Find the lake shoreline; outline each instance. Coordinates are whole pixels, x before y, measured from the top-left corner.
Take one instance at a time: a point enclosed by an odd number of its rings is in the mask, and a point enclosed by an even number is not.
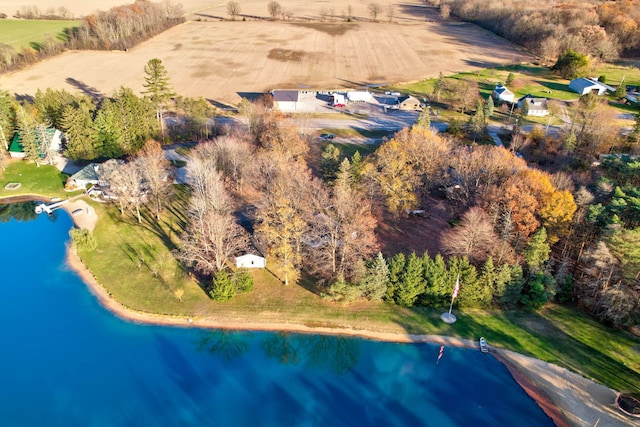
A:
[[[313,327],[299,324],[228,321],[206,318],[171,316],[142,312],[126,307],[114,299],[111,295],[98,281],[81,259],[75,250],[69,244],[67,248],[66,265],[78,275],[92,293],[106,309],[124,320],[136,323],[188,328],[192,327],[214,329],[261,331],[273,331],[345,336],[400,343],[430,343],[456,347],[475,348],[480,347],[476,341],[446,336],[392,333],[346,328]],[[547,392],[541,389],[535,377],[539,374],[536,370],[525,369],[502,355],[503,350],[493,348],[491,352],[494,357],[506,366],[514,379],[523,389],[553,421],[557,427],[568,427],[579,424],[570,423],[563,410],[556,401],[552,400]]]

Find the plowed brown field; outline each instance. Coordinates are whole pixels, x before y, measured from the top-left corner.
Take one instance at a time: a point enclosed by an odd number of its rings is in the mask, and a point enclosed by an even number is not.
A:
[[[262,16],[246,14],[247,21],[223,21],[214,17],[224,15],[224,4],[209,8],[197,9],[198,0],[190,0],[192,16],[202,20],[187,22],[125,52],[100,52],[90,51],[68,52],[12,74],[0,76],[0,87],[21,95],[32,95],[37,89],[54,88],[84,91],[93,94],[109,94],[122,85],[138,91],[142,89],[144,63],[153,58],[160,58],[165,65],[177,93],[187,96],[200,96],[224,104],[237,104],[241,92],[259,92],[274,88],[321,88],[330,89],[363,85],[412,81],[435,76],[440,72],[449,73],[531,59],[510,43],[471,24],[440,21],[434,9],[425,7],[420,4],[396,6],[396,14],[392,23],[382,13],[377,24],[366,18],[366,2],[354,8],[354,14],[361,14],[352,22],[344,22],[336,18],[331,22],[272,22],[266,19],[267,2],[243,2],[241,6]],[[305,16],[329,3],[293,3],[300,8],[295,16]],[[335,5],[336,13],[341,13],[340,6]]]

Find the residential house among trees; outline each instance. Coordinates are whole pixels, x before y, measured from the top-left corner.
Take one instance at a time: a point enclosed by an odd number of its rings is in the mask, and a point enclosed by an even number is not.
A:
[[[534,116],[543,117],[549,115],[548,104],[546,98],[536,98],[531,95],[532,94],[528,94],[517,101],[517,107],[522,111],[524,115],[529,116]]]
[[[411,110],[418,111],[422,109],[422,106],[420,100],[410,95],[398,98],[399,109],[404,110]]]
[[[589,93],[593,93],[597,95],[604,95],[608,91],[612,92],[615,90],[613,88],[603,83],[591,78],[582,77],[572,80],[569,84],[569,88],[582,96]]]
[[[515,100],[515,96],[513,92],[512,92],[505,86],[500,83],[498,83],[492,92],[492,97],[499,103],[504,102],[512,104]]]
[[[65,186],[66,190],[85,189],[89,185],[98,185],[100,182],[99,172],[100,164],[94,163],[90,163],[90,164],[81,169],[77,172],[67,179]]]

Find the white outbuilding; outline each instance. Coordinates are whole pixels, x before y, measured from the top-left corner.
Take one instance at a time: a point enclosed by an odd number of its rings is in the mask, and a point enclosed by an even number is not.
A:
[[[370,92],[366,91],[348,91],[346,95],[349,102],[369,102],[373,99],[373,95]]]
[[[615,91],[609,86],[592,78],[581,77],[573,80],[569,84],[569,88],[580,95],[584,95],[588,93],[593,93],[597,95],[604,95],[608,91]]]
[[[266,259],[260,256],[251,254],[246,254],[235,258],[237,268],[266,268]]]
[[[285,112],[293,112],[298,109],[299,97],[300,94],[298,90],[273,90],[271,93],[273,97],[274,104],[280,111]]]

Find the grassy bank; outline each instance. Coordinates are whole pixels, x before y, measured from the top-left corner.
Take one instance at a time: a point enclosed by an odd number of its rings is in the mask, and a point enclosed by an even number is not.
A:
[[[37,167],[31,162],[16,160],[9,160],[6,169],[0,173],[0,197],[15,197],[32,194],[50,198],[57,197],[65,198],[76,193],[68,193],[64,191],[64,184],[69,175],[61,173],[58,169],[53,166],[45,165]],[[4,188],[8,183],[20,183],[21,185],[17,190],[8,190]]]
[[[346,306],[328,302],[321,298],[314,282],[307,277],[296,284],[285,286],[266,269],[253,272],[256,283],[253,293],[240,296],[225,304],[212,301],[198,283],[175,261],[171,253],[185,224],[183,214],[188,193],[177,187],[178,197],[158,223],[148,214],[139,225],[130,214],[122,216],[114,206],[92,202],[100,219],[93,233],[100,245],[94,252],[81,252],[80,256],[102,285],[121,303],[137,310],[184,316],[271,323],[288,323],[339,328],[363,329],[384,332],[446,335],[475,340],[484,335],[492,346],[506,348],[563,366],[615,389],[640,391],[640,339],[627,333],[607,328],[578,311],[567,307],[551,305],[537,313],[490,311],[475,311],[462,313],[455,309],[458,320],[454,325],[445,324],[439,317],[441,310],[422,308],[409,309],[385,303],[360,302]],[[22,176],[52,173],[23,162]],[[35,192],[46,187],[35,180],[24,179],[25,191]],[[45,189],[51,194],[55,185],[50,183]],[[54,175],[52,180],[61,186],[61,181]]]
[[[25,48],[33,48],[33,46],[43,42],[46,35],[50,35],[61,43],[65,40],[64,29],[80,26],[81,22],[74,20],[26,20],[6,19],[0,21],[0,43],[12,46],[17,52]]]
[[[82,254],[83,259],[115,298],[129,306],[146,311],[242,321],[303,324],[308,326],[347,327],[385,332],[446,335],[475,340],[484,335],[492,345],[509,349],[563,366],[616,389],[640,389],[640,340],[626,333],[604,327],[579,311],[566,307],[551,305],[538,313],[477,311],[457,314],[459,321],[453,325],[444,324],[439,317],[441,310],[421,308],[408,309],[385,303],[361,302],[346,306],[328,302],[321,298],[314,282],[307,278],[287,287],[265,269],[254,272],[256,287],[252,293],[239,296],[228,303],[216,303],[175,263],[169,251],[175,247],[184,219],[181,214],[185,199],[173,205],[173,210],[156,226],[150,217],[140,226],[129,217],[123,218],[113,207],[98,205],[100,219],[95,235],[100,243],[98,251]],[[174,293],[179,287],[185,291],[181,302]]]

